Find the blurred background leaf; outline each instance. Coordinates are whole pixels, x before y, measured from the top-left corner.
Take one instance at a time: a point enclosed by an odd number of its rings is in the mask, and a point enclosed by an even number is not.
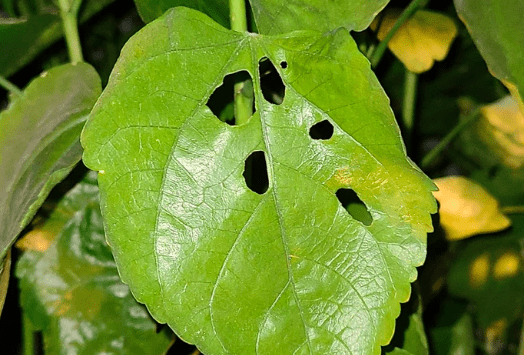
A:
[[[22,303],[25,314],[36,328],[43,330],[46,354],[165,354],[173,341],[173,333],[165,326],[157,333],[158,325],[154,322],[145,308],[134,300],[127,285],[121,282],[109,248],[106,243],[98,200],[98,188],[96,184],[96,173],[90,173],[83,182],[76,185],[61,201],[48,219],[40,229],[54,233],[59,229],[55,242],[45,251],[39,250],[27,250],[20,259],[17,265],[16,274],[20,278]]]

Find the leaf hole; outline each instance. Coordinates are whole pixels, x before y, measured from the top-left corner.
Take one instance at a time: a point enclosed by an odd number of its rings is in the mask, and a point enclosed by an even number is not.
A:
[[[269,182],[266,162],[265,157],[265,153],[261,151],[255,151],[249,155],[245,162],[245,168],[243,174],[247,187],[251,190],[258,194],[263,194],[267,191],[269,186]]]
[[[309,133],[312,139],[319,140],[326,140],[330,139],[333,135],[334,129],[333,125],[327,120],[323,120],[323,121],[317,123],[310,128]]]
[[[218,119],[230,125],[236,125],[235,118],[235,111],[234,101],[235,89],[240,90],[241,93],[244,100],[251,101],[252,113],[256,111],[254,100],[253,81],[250,74],[245,70],[226,75],[223,80],[222,84],[213,91],[206,104],[208,107]],[[235,86],[236,84],[241,84],[236,89]]]
[[[269,102],[273,104],[278,105],[282,104],[285,94],[285,86],[280,76],[275,67],[272,63],[267,57],[263,57],[259,62],[259,70],[261,90],[265,99]]]
[[[372,217],[367,208],[367,207],[354,191],[352,189],[342,188],[335,193],[338,199],[342,205],[348,212],[352,217],[367,226],[371,225],[373,221]]]
[[[282,69],[286,69],[288,66],[288,65],[287,61],[284,61],[280,62],[280,65]]]

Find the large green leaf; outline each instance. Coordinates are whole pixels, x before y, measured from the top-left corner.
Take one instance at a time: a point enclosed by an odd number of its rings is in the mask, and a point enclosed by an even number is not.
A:
[[[159,17],[170,8],[179,6],[183,6],[195,9],[209,16],[223,26],[229,28],[229,0],[134,0],[139,13],[144,22],[148,23]]]
[[[47,222],[38,231],[56,230],[56,224],[64,226],[54,244],[44,253],[36,251],[26,251],[17,264],[17,275],[20,279],[22,305],[25,313],[35,327],[43,331],[46,354],[164,354],[172,342],[172,333],[165,331],[157,333],[155,324],[144,307],[135,301],[126,285],[121,282],[109,248],[106,243],[98,200],[98,190],[95,179],[90,178],[74,187],[58,205]]]
[[[8,109],[0,114],[0,194],[0,257],[2,257],[21,230],[27,225],[45,199],[51,188],[64,178],[81,158],[82,149],[79,143],[79,136],[87,116],[101,92],[100,78],[90,65],[83,63],[75,65],[68,64],[54,68],[32,81],[24,91],[22,96],[12,103]]]
[[[280,34],[297,30],[316,30],[324,33],[338,28],[343,27],[349,30],[361,31],[368,27],[374,18],[387,4],[390,0],[289,0],[285,1],[277,0],[249,0],[252,6],[256,24],[261,34]]]
[[[520,0],[493,1],[489,0],[454,0],[457,11],[469,30],[476,44],[494,76],[502,80],[508,81],[516,85],[519,90],[521,97],[524,97],[524,27],[524,3]]]
[[[84,163],[99,173],[102,209],[109,239],[121,274],[139,301],[144,302],[158,322],[167,322],[183,339],[196,344],[206,354],[379,354],[381,345],[390,341],[400,302],[408,301],[417,266],[425,260],[426,232],[432,229],[429,212],[437,210],[431,192],[434,184],[408,161],[387,99],[368,63],[345,29],[325,36],[313,31],[274,37],[228,31],[197,11],[177,7],[144,28],[127,43],[108,83],[83,132]],[[253,79],[256,113],[244,124],[232,127],[216,118],[205,103],[227,74],[242,70],[248,71]],[[285,97],[279,106],[264,99],[258,65],[264,56],[274,63],[285,85]],[[264,152],[270,187],[260,195],[247,187],[243,174],[246,159],[257,150]],[[341,188],[352,188],[367,206],[374,220],[369,227],[351,217],[334,194]],[[310,136],[310,128],[323,120],[334,127],[331,139],[317,140]]]

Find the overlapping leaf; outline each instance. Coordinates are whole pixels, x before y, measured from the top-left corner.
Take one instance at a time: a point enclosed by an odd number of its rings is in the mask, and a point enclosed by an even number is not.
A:
[[[63,227],[54,244],[44,253],[40,251],[26,251],[17,264],[17,275],[20,279],[22,304],[25,313],[37,328],[43,330],[46,354],[164,354],[172,341],[172,333],[168,331],[157,333],[156,326],[143,306],[138,304],[133,298],[128,287],[120,281],[111,253],[106,243],[98,201],[98,190],[95,179],[90,178],[74,187],[58,205],[48,221],[40,229],[54,231],[56,223]]]
[[[95,71],[90,65],[82,63],[75,65],[63,65],[46,72],[32,82],[24,91],[23,95],[19,98],[5,111],[0,114],[0,194],[0,257],[4,255],[15,238],[31,219],[54,185],[63,179],[81,158],[82,149],[79,143],[79,136],[87,115],[93,106],[101,91],[100,79]]]
[[[221,25],[229,28],[229,0],[134,0],[139,13],[144,22],[148,23],[161,16],[164,12],[173,7],[182,6],[195,9],[209,16]]]
[[[524,28],[522,24],[524,20],[524,3],[519,0],[508,0],[503,2],[486,0],[454,0],[457,12],[468,28],[476,44],[494,76],[504,81],[513,83],[517,87],[521,97],[524,97],[524,64],[523,60],[524,36]]]
[[[391,337],[400,302],[408,300],[416,266],[424,261],[426,232],[432,229],[429,213],[437,207],[431,195],[432,183],[408,161],[387,99],[365,59],[345,29],[324,36],[316,32],[302,32],[276,37],[238,33],[224,29],[199,12],[177,7],[148,25],[127,43],[106,89],[96,105],[83,133],[84,161],[92,169],[99,171],[102,210],[108,235],[121,276],[158,321],[168,323],[183,339],[196,344],[206,354],[378,354]],[[233,127],[219,120],[205,104],[227,74],[247,70],[253,80],[256,111],[247,123]],[[256,151],[264,151],[269,181],[268,191],[258,194],[247,187],[243,175],[246,158]],[[285,96],[280,106],[264,99],[258,65],[266,57],[274,64],[285,85]],[[334,195],[341,188],[352,188],[366,205],[374,221],[368,227],[351,217]],[[309,135],[310,128],[323,120],[334,128],[331,138],[317,141]]]
[[[46,48],[56,41],[63,35],[61,20],[57,9],[49,10],[54,8],[46,4],[45,7],[49,12],[41,11],[25,18],[14,18],[0,19],[0,40],[2,51],[5,55],[0,55],[0,75],[9,76],[27,64]],[[86,20],[115,0],[85,0],[80,17],[81,22]]]
[[[296,30],[314,30],[322,32],[328,32],[343,27],[349,30],[361,31],[368,27],[374,18],[387,4],[390,0],[339,0],[335,1],[321,0],[290,0],[286,1],[276,0],[249,0],[252,6],[255,19],[260,33],[273,35],[289,32]]]

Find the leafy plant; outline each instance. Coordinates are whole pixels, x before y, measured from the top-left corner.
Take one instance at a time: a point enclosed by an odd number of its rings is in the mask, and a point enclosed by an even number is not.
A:
[[[0,117],[0,179],[5,187],[0,196],[1,246],[0,297],[3,305],[12,262],[17,279],[12,279],[0,328],[12,320],[21,319],[23,339],[13,339],[6,351],[15,352],[19,341],[25,354],[164,354],[384,354],[515,353],[524,343],[520,338],[524,300],[520,287],[522,275],[522,172],[524,109],[522,102],[522,4],[516,0],[506,4],[469,0],[444,1],[348,0],[338,2],[257,0],[141,0],[129,1],[55,0],[2,0],[0,36],[6,55],[0,59],[0,84],[8,91]],[[462,84],[458,79],[475,80],[483,86]],[[441,223],[433,217],[439,201]],[[447,111],[447,124],[438,123]],[[494,18],[497,27],[485,26]]]

